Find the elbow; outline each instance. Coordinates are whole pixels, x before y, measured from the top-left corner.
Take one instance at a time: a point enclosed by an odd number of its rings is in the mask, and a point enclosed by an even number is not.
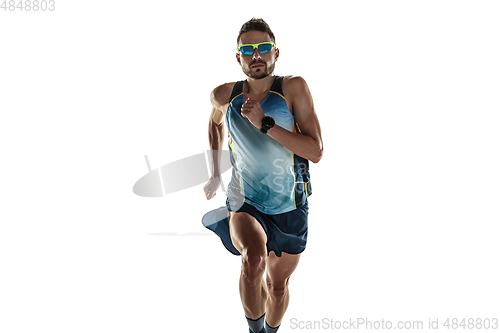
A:
[[[319,149],[317,153],[313,156],[311,157],[310,161],[316,164],[317,163],[322,159],[323,155],[323,149],[321,149],[323,148]]]
[[[322,159],[323,155],[323,143],[320,137],[318,141],[317,139],[317,144],[315,148],[316,148],[312,157],[310,160],[314,163],[316,164],[317,163]]]
[[[316,164],[317,163],[321,160],[321,156],[317,157],[310,159],[310,161]]]

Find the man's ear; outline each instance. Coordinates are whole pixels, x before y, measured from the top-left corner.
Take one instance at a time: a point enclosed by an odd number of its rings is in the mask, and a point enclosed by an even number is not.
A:
[[[280,49],[276,48],[275,53],[275,60],[278,60],[279,56],[279,50]]]
[[[237,61],[240,65],[241,67],[241,63],[240,54],[238,53],[236,53],[236,57]]]

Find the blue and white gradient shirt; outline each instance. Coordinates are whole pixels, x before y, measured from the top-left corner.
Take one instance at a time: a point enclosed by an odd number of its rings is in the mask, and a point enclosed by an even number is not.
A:
[[[306,203],[308,196],[312,194],[309,176],[308,160],[296,155],[270,136],[262,133],[245,118],[241,114],[241,107],[244,103],[243,91],[244,81],[239,81],[234,86],[226,116],[231,163],[233,167],[232,177],[226,193],[231,210],[236,210],[245,202],[253,206],[263,213],[272,215],[289,212]],[[300,133],[299,128],[285,101],[282,88],[283,77],[277,76],[269,93],[260,104],[265,115],[274,118],[276,124],[289,131]]]

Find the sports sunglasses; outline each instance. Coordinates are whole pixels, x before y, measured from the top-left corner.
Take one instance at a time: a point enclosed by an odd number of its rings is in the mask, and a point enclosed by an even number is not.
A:
[[[260,54],[266,53],[270,51],[274,45],[275,48],[276,44],[272,42],[261,42],[263,43],[253,44],[248,44],[240,45],[237,49],[237,51],[243,53],[241,54],[249,55],[253,55],[255,49],[257,49]]]

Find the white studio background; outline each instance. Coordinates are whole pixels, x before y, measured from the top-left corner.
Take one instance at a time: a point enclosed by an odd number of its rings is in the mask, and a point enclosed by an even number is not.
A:
[[[321,163],[311,165],[313,193],[310,199],[309,244],[291,281],[291,302],[279,332],[294,332],[291,321],[360,318],[427,322],[429,318],[493,318],[500,313],[498,254],[499,192],[499,97],[500,82],[499,5],[494,1],[405,1],[259,2],[65,1],[56,1],[55,12],[0,11],[1,208],[0,213],[0,332],[243,332],[247,330],[238,294],[239,258],[228,253],[217,238],[201,227],[202,214],[224,204],[224,192],[207,203],[200,185],[159,199],[134,196],[131,186],[148,171],[144,156],[148,156],[152,168],[208,150],[207,123],[210,111],[209,91],[220,84],[245,78],[235,60],[236,35],[243,22],[253,17],[263,17],[274,31],[281,53],[275,73],[301,75],[308,81],[322,127],[325,150]]]

